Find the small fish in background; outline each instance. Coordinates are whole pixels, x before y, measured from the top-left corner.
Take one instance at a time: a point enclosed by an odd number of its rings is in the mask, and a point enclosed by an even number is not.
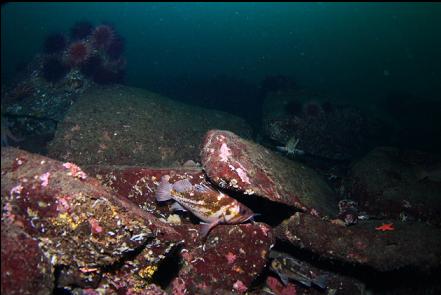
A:
[[[201,229],[201,234],[203,237],[207,236],[211,229],[220,224],[237,224],[245,222],[253,218],[256,214],[250,209],[233,198],[203,184],[192,185],[188,179],[183,179],[171,184],[169,174],[162,177],[156,193],[156,201],[163,202],[172,199],[176,201],[172,206],[173,210],[189,211],[204,222]]]
[[[293,155],[293,156],[297,155],[301,156],[305,154],[306,153],[302,150],[297,148],[297,146],[299,142],[300,139],[298,139],[294,137],[290,138],[292,139],[289,139],[285,146],[276,146],[276,149],[289,155]]]
[[[275,251],[271,251],[269,256],[272,260],[270,265],[270,269],[279,276],[284,285],[287,285],[289,280],[293,280],[298,282],[307,287],[312,287],[312,285],[315,285],[322,289],[326,289],[328,276],[327,274],[316,274],[308,264],[292,257],[287,254]]]

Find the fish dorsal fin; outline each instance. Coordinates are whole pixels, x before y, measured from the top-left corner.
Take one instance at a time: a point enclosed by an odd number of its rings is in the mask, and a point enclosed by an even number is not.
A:
[[[155,196],[157,201],[161,202],[166,201],[172,198],[171,194],[172,186],[168,181],[169,177],[163,177],[157,189],[156,194]]]
[[[196,191],[200,193],[203,193],[216,192],[213,188],[206,185],[207,184],[201,183],[203,184],[197,184],[194,186],[195,190]]]
[[[177,192],[182,193],[187,192],[192,190],[193,186],[189,180],[187,179],[183,179],[178,181],[173,184],[173,189]]]

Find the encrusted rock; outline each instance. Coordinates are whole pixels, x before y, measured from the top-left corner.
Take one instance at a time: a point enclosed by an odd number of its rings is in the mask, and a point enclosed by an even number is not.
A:
[[[266,264],[269,251],[275,241],[270,227],[261,223],[254,224],[228,225],[221,225],[214,228],[204,243],[198,242],[193,246],[185,247],[181,250],[181,254],[184,264],[177,277],[172,284],[172,289],[186,290],[187,293],[176,293],[179,294],[224,294],[235,293],[242,294],[246,292],[250,286],[252,281],[261,273]],[[195,229],[189,228],[190,231],[196,231]]]
[[[292,206],[304,211],[308,211],[314,215],[336,215],[336,201],[334,193],[322,178],[312,169],[299,163],[285,158],[257,144],[244,139],[229,131],[211,130],[206,134],[201,154],[203,166],[210,180],[214,182],[221,187],[238,191],[246,195],[253,195],[266,198],[272,201]]]
[[[326,222],[312,216],[300,213],[296,214],[274,229],[277,238],[286,241],[299,248],[305,249],[316,254],[321,257],[348,263],[354,265],[366,265],[380,271],[387,271],[401,269],[408,267],[415,269],[427,271],[441,266],[441,229],[422,223],[405,223],[401,222],[388,225],[388,221],[367,221],[350,227],[346,227]]]
[[[34,239],[19,227],[15,225],[4,223],[2,221],[1,228],[1,293],[9,295],[44,294],[51,294],[54,282],[51,265],[38,245],[38,240]]]
[[[197,220],[189,218],[189,213],[173,214],[168,205],[158,205],[154,196],[159,181],[163,175],[171,175],[171,183],[181,179],[189,179],[192,184],[204,184],[209,186],[204,173],[200,168],[161,168],[104,166],[90,166],[85,169],[101,180],[103,184],[113,189],[122,198],[127,198],[138,206],[160,218],[170,222],[171,216],[180,216],[181,225],[174,224],[173,228],[182,235],[184,242],[180,251],[180,256],[184,264],[178,277],[173,282],[171,289],[178,294],[184,290],[190,294],[196,294],[200,292],[208,294],[218,294],[222,291],[227,294],[234,290],[239,293],[244,293],[240,290],[247,289],[251,282],[263,269],[270,246],[274,241],[271,228],[264,224],[222,225],[217,226],[210,233],[206,241],[199,235],[200,226],[192,224]],[[133,286],[133,283],[128,282],[124,275],[112,276],[112,281],[118,281],[122,284]],[[145,273],[155,271],[151,269],[145,269]],[[219,277],[219,272],[225,273]]]
[[[1,186],[3,214],[2,222],[16,225],[37,240],[45,256],[49,258],[52,267],[60,267],[60,275],[57,286],[76,285],[86,288],[97,286],[103,273],[108,269],[125,262],[138,252],[151,250],[151,254],[132,272],[138,271],[149,266],[154,268],[171,249],[180,243],[182,236],[165,223],[126,200],[115,197],[110,191],[101,186],[97,180],[89,176],[73,163],[63,163],[38,155],[11,148],[2,149],[1,173],[2,177]],[[148,280],[140,275],[140,281],[147,284]]]

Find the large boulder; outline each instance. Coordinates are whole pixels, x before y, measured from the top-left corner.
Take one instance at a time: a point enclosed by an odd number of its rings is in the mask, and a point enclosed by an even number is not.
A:
[[[386,131],[385,125],[378,120],[367,116],[359,109],[353,106],[329,103],[330,99],[304,89],[293,89],[284,91],[269,93],[264,101],[263,126],[264,135],[279,146],[285,146],[290,139],[294,138],[299,140],[297,147],[309,155],[322,159],[339,160],[350,160],[365,153],[380,141],[386,140],[385,134],[389,135]]]
[[[247,140],[229,131],[211,130],[206,134],[201,155],[204,168],[209,178],[220,187],[237,191],[247,195],[253,195],[257,197],[264,198],[309,212],[314,215],[332,215],[336,214],[337,204],[334,192],[314,170],[298,162],[287,159],[257,144]]]
[[[184,262],[178,277],[173,280],[172,287],[175,293],[177,289],[186,290],[191,294],[244,294],[248,289],[254,280],[263,270],[266,265],[269,252],[275,241],[270,226],[260,223],[255,224],[227,225],[223,225],[215,227],[208,237],[206,241],[190,248],[182,248],[181,253]]]
[[[183,237],[169,225],[124,199],[118,197],[80,169],[77,165],[69,162],[63,163],[38,155],[7,147],[1,154],[1,200],[4,211],[2,215],[2,223],[15,225],[36,240],[45,257],[49,257],[50,263],[47,273],[51,274],[57,269],[57,287],[78,286],[84,288],[97,287],[103,274],[127,264],[137,266],[130,269],[136,276],[139,284],[147,284],[152,273],[143,272],[146,268],[156,269],[159,263],[177,246],[181,243]],[[130,263],[140,252],[145,259],[136,259],[137,263]]]
[[[81,95],[76,102],[69,110],[63,122],[59,124],[55,137],[48,147],[49,156],[64,161],[70,161],[82,165],[104,164],[119,165],[139,165],[163,167],[181,164],[188,160],[199,161],[199,147],[207,130],[214,128],[220,128],[232,130],[243,136],[250,136],[251,130],[244,120],[226,113],[184,104],[145,90],[123,86],[94,88]]]
[[[373,217],[382,218],[398,218],[405,221],[419,219],[429,222],[436,225],[441,225],[441,157],[436,155],[422,152],[406,150],[390,147],[380,147],[373,150],[360,160],[352,165],[345,185],[347,194],[354,200],[358,202],[360,210],[364,210]]]
[[[346,227],[321,220],[307,214],[297,213],[274,229],[277,238],[290,244],[297,248],[305,249],[323,258],[329,259],[356,266],[367,266],[378,271],[389,271],[401,269],[410,269],[422,271],[429,271],[437,269],[441,266],[441,229],[419,222],[409,223],[382,221],[371,221],[360,223],[351,227]]]

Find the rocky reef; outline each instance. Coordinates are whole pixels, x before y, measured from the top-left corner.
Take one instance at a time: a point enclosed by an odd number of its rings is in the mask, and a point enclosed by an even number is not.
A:
[[[298,87],[284,87],[275,91],[269,91],[266,95],[263,108],[263,133],[274,145],[284,147],[292,138],[297,140],[296,148],[311,156],[326,160],[349,161],[361,156],[381,142],[387,142],[387,126],[377,118],[367,115],[359,108],[349,105],[331,103],[329,98],[306,89],[302,89]]]
[[[368,291],[387,295],[391,284],[403,294],[409,294],[416,284],[411,278],[424,281],[431,292],[439,291],[435,278],[441,266],[441,234],[436,216],[440,204],[411,196],[421,196],[430,181],[433,194],[440,191],[436,171],[440,164],[434,161],[433,155],[408,152],[390,148],[378,148],[355,164],[342,183],[346,190],[336,191],[320,173],[305,165],[289,159],[230,131],[212,129],[198,139],[201,164],[173,160],[174,166],[154,167],[147,165],[121,165],[122,162],[81,160],[80,154],[61,161],[13,148],[2,148],[1,184],[2,204],[2,291],[6,294],[31,294],[38,285],[43,295],[54,291],[94,294],[364,294]],[[213,229],[207,237],[200,236],[199,220],[188,212],[175,212],[171,203],[160,204],[154,198],[159,182],[163,175],[170,175],[170,183],[187,178],[192,185],[203,185],[232,196],[259,214],[254,221],[236,225],[221,224]],[[386,193],[389,188],[407,184],[412,185],[408,195]],[[369,169],[379,157],[384,166],[377,178]],[[404,204],[397,215],[384,204]],[[85,125],[78,130],[87,130],[79,139],[91,132]],[[275,259],[286,262],[274,267]],[[426,183],[422,187],[413,185],[419,181]],[[346,220],[349,211],[353,219]],[[391,177],[386,183],[381,179]],[[17,243],[27,248],[16,247]],[[375,281],[380,276],[382,283]],[[16,264],[23,260],[27,264]]]
[[[124,56],[125,42],[115,28],[109,25],[101,24],[94,26],[88,22],[79,22],[74,24],[69,33],[61,32],[55,32],[47,36],[42,45],[41,51],[34,56],[11,81],[6,84],[2,83],[2,120],[7,119],[12,134],[19,134],[23,140],[18,143],[14,141],[9,141],[8,145],[18,146],[41,153],[45,153],[44,147],[37,151],[38,146],[44,146],[54,135],[58,123],[62,121],[67,111],[80,95],[90,88],[97,85],[109,85],[117,83],[124,83],[125,69],[127,64]]]

